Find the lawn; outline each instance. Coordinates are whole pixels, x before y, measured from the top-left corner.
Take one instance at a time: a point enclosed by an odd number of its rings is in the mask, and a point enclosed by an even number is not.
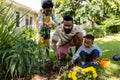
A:
[[[96,38],[95,40],[95,44],[96,44],[100,47],[102,51],[102,55],[100,59],[100,60],[105,58],[109,58],[110,60],[110,65],[109,66],[105,68],[97,67],[97,72],[99,76],[100,80],[120,80],[120,61],[114,61],[112,58],[114,54],[119,54],[120,56],[120,34],[111,34],[113,35],[106,36],[102,38]],[[51,55],[50,55],[53,61],[54,59],[55,61],[54,53],[52,49],[49,51],[51,51]]]
[[[99,73],[98,73],[100,78],[103,80],[120,80],[120,61],[114,61],[112,58],[114,54],[119,54],[120,56],[120,34],[112,34],[114,35],[106,36],[103,38],[97,38],[95,41],[96,44],[100,47],[102,51],[102,55],[101,59],[105,58],[109,58],[110,59],[110,63],[109,67],[102,69],[104,68],[99,68]]]

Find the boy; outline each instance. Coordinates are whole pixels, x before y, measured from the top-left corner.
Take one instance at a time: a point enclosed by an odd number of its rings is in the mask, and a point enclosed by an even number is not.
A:
[[[55,11],[53,9],[53,4],[51,0],[45,0],[44,2],[43,0],[42,7],[44,9],[40,10],[40,13],[38,15],[38,27],[37,34],[39,34],[39,39],[40,43],[44,45],[48,48],[49,48],[50,41],[49,43],[50,35],[50,30],[52,26],[52,19],[56,24],[60,24],[57,19],[55,13]],[[46,49],[47,55],[47,59],[49,56],[49,51],[50,50]]]
[[[87,67],[88,63],[90,63],[94,66],[97,66],[98,65],[97,61],[101,55],[102,54],[100,49],[94,44],[94,36],[90,34],[86,34],[88,35],[84,36],[84,44],[81,46],[79,48],[75,54],[73,56],[71,62],[70,60],[70,64],[74,62],[72,61],[75,61],[80,55],[81,58],[81,62],[82,60],[81,65],[83,68]]]

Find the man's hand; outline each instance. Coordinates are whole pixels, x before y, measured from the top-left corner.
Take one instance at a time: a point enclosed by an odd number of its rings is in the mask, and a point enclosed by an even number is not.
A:
[[[56,41],[52,41],[52,48],[56,53],[56,47],[57,49],[56,44],[57,42]]]

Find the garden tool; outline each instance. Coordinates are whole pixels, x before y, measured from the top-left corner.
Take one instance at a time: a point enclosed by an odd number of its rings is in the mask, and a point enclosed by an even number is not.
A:
[[[64,71],[68,70],[69,65],[67,64],[66,66],[62,66],[60,69],[59,74]]]

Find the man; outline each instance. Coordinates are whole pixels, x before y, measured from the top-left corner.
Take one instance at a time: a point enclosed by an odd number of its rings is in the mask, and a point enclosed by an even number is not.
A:
[[[63,20],[63,24],[62,24],[59,26],[57,28],[54,33],[52,37],[52,47],[56,53],[56,56],[57,60],[61,60],[65,58],[68,53],[70,53],[70,48],[71,46],[75,46],[76,47],[76,51],[82,44],[83,40],[83,36],[85,32],[81,27],[73,24],[73,18],[72,17],[68,15],[69,16],[64,16]],[[57,48],[56,44],[58,43],[58,48]]]

